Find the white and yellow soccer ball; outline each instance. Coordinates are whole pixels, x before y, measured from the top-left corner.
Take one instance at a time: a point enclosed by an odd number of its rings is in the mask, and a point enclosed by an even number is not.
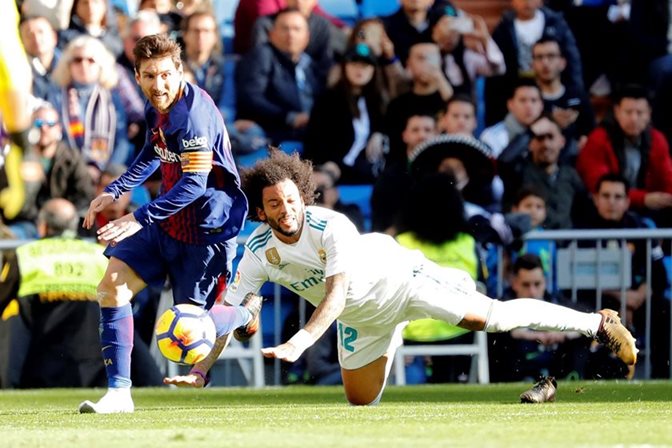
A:
[[[192,365],[204,359],[212,350],[216,337],[216,330],[215,325],[207,311],[195,305],[185,304],[179,304],[165,311],[158,320],[155,327],[155,335],[159,349],[164,357],[176,363],[188,365]]]

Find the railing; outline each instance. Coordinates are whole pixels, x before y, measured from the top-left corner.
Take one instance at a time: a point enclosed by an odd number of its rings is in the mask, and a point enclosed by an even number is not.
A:
[[[630,254],[627,242],[645,239],[645,248],[646,272],[645,281],[648,286],[646,290],[645,311],[644,350],[639,354],[644,356],[644,377],[648,379],[651,375],[651,327],[652,297],[651,291],[652,273],[652,240],[670,240],[669,247],[672,253],[672,229],[629,229],[619,230],[591,229],[585,230],[532,231],[524,236],[524,241],[554,241],[558,243],[568,243],[567,252],[569,256],[567,260],[572,265],[568,266],[557,266],[556,272],[556,260],[551,258],[553,264],[549,268],[551,273],[563,271],[569,273],[571,297],[572,301],[577,302],[577,292],[579,288],[578,279],[586,277],[586,272],[579,272],[580,264],[577,259],[578,253],[585,249],[578,247],[578,241],[589,241],[595,243],[594,247],[589,248],[594,251],[594,259],[583,262],[593,266],[592,273],[594,277],[594,282],[591,288],[596,291],[596,309],[600,309],[602,305],[602,295],[605,289],[611,287],[606,285],[603,277],[605,273],[604,266],[608,263],[615,263],[622,267],[626,267],[629,272],[620,271],[618,288],[621,295],[621,307],[620,314],[623,320],[626,314],[626,302],[625,298],[627,290],[630,286]],[[498,248],[497,296],[502,297],[504,285],[503,259],[504,251],[502,247]],[[617,241],[619,258],[615,260],[612,256],[605,255],[610,251],[602,246],[602,241]],[[672,330],[670,337],[670,359],[672,359]],[[672,329],[672,312],[669,323]],[[672,377],[672,362],[670,368],[670,377]],[[551,284],[548,289],[554,289],[555,285]]]

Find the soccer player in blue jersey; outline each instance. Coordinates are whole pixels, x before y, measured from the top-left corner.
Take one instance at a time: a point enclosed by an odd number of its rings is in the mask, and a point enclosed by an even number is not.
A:
[[[130,302],[134,295],[150,284],[162,284],[168,275],[176,303],[191,303],[210,309],[229,278],[236,249],[235,240],[243,224],[248,206],[232,156],[228,136],[221,115],[210,97],[198,87],[184,81],[179,45],[163,35],[151,35],[139,40],[134,50],[136,79],[147,99],[145,112],[148,129],[144,148],[125,173],[92,202],[83,222],[84,228],[92,228],[97,214],[127,191],[140,184],[160,167],[162,178],[162,192],[155,200],[97,230],[98,239],[109,244],[105,252],[109,259],[107,270],[98,287],[98,298],[101,308],[101,346],[108,379],[108,392],[96,403],[86,401],[80,404],[81,413],[108,413],[133,412],[134,404],[131,396],[130,361],[133,337],[133,317]],[[217,307],[217,312],[211,313],[220,337],[257,319],[260,306]],[[200,374],[197,363],[191,371]]]

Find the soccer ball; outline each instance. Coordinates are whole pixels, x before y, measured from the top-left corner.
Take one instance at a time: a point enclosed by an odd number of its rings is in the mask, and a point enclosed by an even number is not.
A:
[[[163,356],[176,363],[188,365],[192,365],[202,360],[210,353],[216,338],[216,330],[215,325],[207,311],[195,305],[185,304],[180,304],[174,306],[163,313],[158,320],[155,327],[155,335],[159,349]]]

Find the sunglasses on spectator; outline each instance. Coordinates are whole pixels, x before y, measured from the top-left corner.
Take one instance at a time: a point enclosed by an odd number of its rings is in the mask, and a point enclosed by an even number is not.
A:
[[[90,64],[95,64],[96,62],[94,58],[90,57],[81,57],[77,56],[79,57],[74,57],[71,62],[75,64],[80,64],[84,62],[85,61],[89,63]]]
[[[39,118],[34,120],[33,125],[36,128],[40,129],[45,125],[50,128],[55,126],[58,124],[58,120],[51,120],[39,119]]]

